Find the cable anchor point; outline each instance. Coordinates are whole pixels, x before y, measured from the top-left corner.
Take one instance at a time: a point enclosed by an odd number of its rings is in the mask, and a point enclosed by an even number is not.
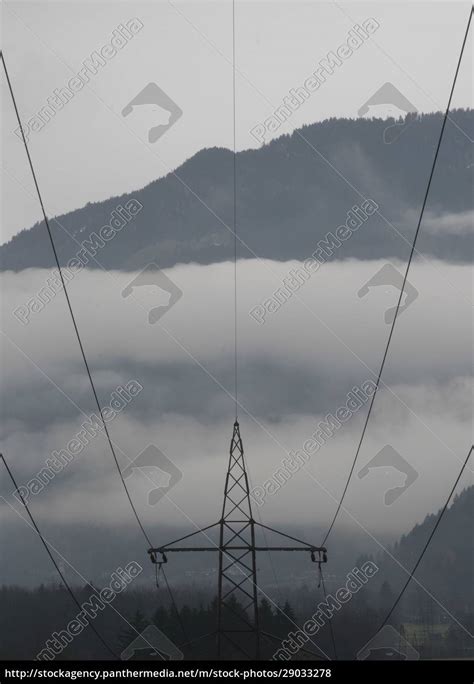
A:
[[[315,553],[312,549],[311,554],[311,560],[313,563],[317,563],[318,567],[318,581],[317,588],[321,588],[322,576],[322,563],[327,563],[327,555],[325,551],[318,551],[318,557],[317,559]]]
[[[150,549],[148,552],[150,559],[152,563],[155,567],[155,582],[156,588],[160,588],[159,579],[159,574],[161,570],[163,564],[167,563],[168,561],[166,554],[163,552]],[[157,555],[159,553],[161,554],[161,558],[159,561]]]

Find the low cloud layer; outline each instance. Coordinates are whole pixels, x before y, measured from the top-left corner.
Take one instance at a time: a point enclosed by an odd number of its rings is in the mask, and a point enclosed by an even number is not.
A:
[[[184,294],[154,325],[147,322],[150,309],[167,305],[170,295],[139,286],[126,298],[121,295],[135,274],[80,272],[70,284],[70,295],[102,405],[112,405],[114,391],[122,395],[132,380],[143,388],[118,410],[108,426],[123,468],[150,444],[155,445],[181,474],[177,482],[155,506],[148,503],[150,489],[159,485],[156,471],[132,472],[126,483],[153,538],[160,537],[160,526],[209,523],[218,517],[233,418],[233,265],[220,264],[209,266],[179,266],[167,271],[167,276]],[[385,312],[397,303],[397,287],[373,284],[386,262],[346,262],[323,265],[259,324],[249,312],[274,296],[290,272],[303,268],[303,264],[248,261],[239,263],[239,415],[253,487],[263,488],[265,494],[255,513],[267,523],[301,524],[323,528],[329,523],[354,455],[369,401],[363,402],[283,484],[270,493],[268,485],[290,452],[302,449],[330,414],[335,416],[353,391],[374,379],[389,330]],[[416,260],[409,279],[417,295],[398,320],[380,394],[345,504],[349,512],[341,514],[340,526],[378,534],[403,532],[441,505],[472,440],[471,347],[470,268]],[[24,325],[10,312],[25,305],[45,284],[49,271],[30,270],[2,275],[3,309],[1,345],[3,366],[1,446],[23,487],[35,478],[53,452],[66,448],[88,417],[96,410],[61,291]],[[133,519],[104,436],[98,433],[41,491],[27,494],[46,531],[85,523],[98,528],[131,527]],[[364,477],[358,473],[388,444],[417,472],[414,482],[392,503],[386,504],[386,491],[403,486],[407,474],[393,466],[373,467]],[[10,484],[2,474],[1,493],[15,506]],[[7,521],[15,514],[3,505],[0,514]],[[460,486],[469,484],[468,472]],[[392,264],[401,273],[403,264]]]
[[[448,213],[438,214],[428,211],[423,220],[423,231],[433,236],[468,236],[474,234],[474,211],[471,210],[458,213]],[[410,210],[405,213],[406,222],[416,225],[419,215],[415,210]]]

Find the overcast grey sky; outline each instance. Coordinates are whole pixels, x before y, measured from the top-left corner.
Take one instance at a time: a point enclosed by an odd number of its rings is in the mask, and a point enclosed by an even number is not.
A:
[[[49,214],[53,215],[142,186],[172,170],[198,150],[212,146],[232,146],[232,5],[230,0],[200,1],[156,0],[152,2],[3,2],[3,49],[22,116],[26,123],[45,105],[55,89],[62,89],[82,69],[84,60],[110,42],[115,29],[136,16],[144,26],[124,44],[43,128],[30,134],[30,147]],[[318,62],[345,42],[353,26],[373,17],[380,26],[311,96],[272,136],[291,132],[294,128],[333,116],[356,117],[359,108],[384,82],[391,82],[421,112],[444,110],[469,12],[469,2],[297,2],[265,2],[236,2],[237,124],[237,149],[259,146],[250,131],[271,115],[291,89],[300,87],[318,67]],[[13,109],[2,73],[3,154],[2,177],[3,218],[1,242],[41,218],[23,148],[12,131],[16,126]],[[122,109],[148,82],[156,82],[184,113],[156,143],[148,142],[147,131],[163,113],[139,108],[126,118],[121,115]],[[472,106],[472,38],[467,48],[452,107]],[[391,108],[375,107],[368,114],[387,116]]]

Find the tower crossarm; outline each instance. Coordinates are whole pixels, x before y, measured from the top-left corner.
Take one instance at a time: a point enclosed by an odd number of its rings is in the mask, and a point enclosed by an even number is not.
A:
[[[148,552],[150,555],[159,553],[180,552],[216,552],[230,550],[228,551],[248,550],[249,546],[235,545],[224,546],[196,547],[167,547],[167,546],[149,549]],[[307,546],[303,547],[287,546],[257,546],[253,547],[257,552],[264,551],[310,552],[321,554],[321,562],[327,562],[327,559],[322,556],[326,554],[326,549],[323,547]]]
[[[218,521],[159,547],[147,549],[153,563],[157,563],[157,553],[166,559],[166,554],[172,552],[214,552],[239,551],[248,550],[250,546],[229,543],[220,545],[216,544],[209,546],[176,546],[178,543],[200,534],[202,534],[220,525],[222,521]],[[253,521],[255,526],[263,528],[282,537],[298,543],[298,546],[267,546],[255,545],[252,549],[256,552],[309,552],[314,562],[323,563],[327,562],[327,551],[326,547],[315,546],[305,541],[284,532],[255,521]]]
[[[249,551],[249,546],[236,543],[224,544],[223,545],[215,544],[211,546],[176,546],[175,544],[219,525],[219,521],[202,529],[159,547],[147,549],[153,563],[156,563],[158,554],[166,560],[166,554],[170,553],[199,552],[220,552]],[[323,563],[327,562],[327,549],[324,547],[315,546],[291,536],[263,525],[260,525],[265,528],[297,542],[299,546],[291,545],[282,546],[256,545],[252,547],[255,552],[306,552],[311,554],[313,561]]]

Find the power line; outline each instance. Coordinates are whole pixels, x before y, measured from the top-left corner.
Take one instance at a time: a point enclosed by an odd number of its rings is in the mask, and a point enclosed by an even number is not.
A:
[[[80,612],[84,611],[82,607],[67,581],[64,575],[50,550],[48,545],[43,536],[21,492],[21,489],[19,489],[14,476],[3,454],[0,453],[0,457],[2,460],[15,489],[18,494],[30,520],[44,547],[60,578],[63,584]],[[88,624],[97,637],[113,657],[119,659],[119,657],[97,630],[90,620]]]
[[[172,605],[182,632],[184,636],[186,644],[191,648],[191,642],[190,641],[182,619],[169,583],[163,566],[162,565],[161,570],[170,599]]]
[[[6,77],[16,116],[35,186],[45,223],[57,268],[60,276],[61,282],[80,350],[92,391],[100,416],[106,437],[128,500],[141,531],[150,548],[152,543],[143,525],[133,502],[127,486],[123,477],[103,412],[89,366],[80,334],[69,296],[49,222],[44,205],[38,182],[29,150],[11,83],[3,54],[3,50],[0,53]]]
[[[392,606],[388,612],[378,631],[382,629],[388,621],[399,603],[418,567],[445,513],[458,483],[463,473],[474,448],[474,444],[470,449],[450,492],[434,526],[408,578]]]
[[[452,85],[437,144],[421,209],[413,241],[404,276],[402,285],[390,331],[375,385],[375,390],[372,396],[360,439],[357,448],[355,456],[341,497],[331,523],[322,543],[324,547],[332,530],[340,511],[361,449],[375,400],[384,368],[397,319],[407,279],[414,253],[433,177],[445,128],[449,113],[452,99],[470,27],[473,10],[472,7],[469,17]]]
[[[329,619],[329,625],[331,640],[334,654],[334,658],[337,662],[338,658],[336,644],[335,636],[332,623],[332,616]],[[319,567],[320,579],[326,604],[327,604],[327,594],[325,584],[322,568],[320,563]]]
[[[234,384],[235,406],[235,419],[238,420],[238,361],[237,310],[237,201],[236,178],[236,71],[235,54],[236,50],[235,27],[235,0],[232,0],[232,66],[233,78],[232,82],[233,122],[233,221],[234,243]]]

